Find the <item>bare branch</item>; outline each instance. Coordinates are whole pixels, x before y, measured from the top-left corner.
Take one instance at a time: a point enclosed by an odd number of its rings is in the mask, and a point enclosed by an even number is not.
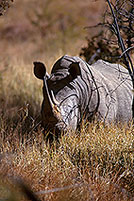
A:
[[[123,52],[120,57],[120,58],[124,56],[125,53],[133,49],[134,49],[134,45],[133,47],[130,47]]]
[[[109,0],[107,0],[109,6],[113,17],[114,21],[113,27],[116,35],[118,39],[119,44],[123,53],[123,56],[127,67],[130,75],[132,79],[133,81],[134,79],[134,71],[132,62],[130,57],[128,51],[127,52],[122,38],[123,37],[121,37],[119,28],[116,16],[113,9],[111,4]]]

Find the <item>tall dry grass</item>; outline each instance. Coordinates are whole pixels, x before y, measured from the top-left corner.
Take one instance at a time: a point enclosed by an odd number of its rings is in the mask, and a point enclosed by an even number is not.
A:
[[[119,129],[111,126],[110,128],[105,128],[100,124],[98,129],[96,125],[90,125],[89,129],[80,133],[70,133],[66,136],[62,136],[58,144],[55,141],[52,147],[45,143],[44,138],[40,130],[32,133],[34,137],[31,139],[24,138],[22,143],[20,139],[18,139],[17,132],[12,133],[16,136],[13,143],[13,138],[4,139],[3,146],[4,144],[3,151],[1,151],[1,168],[0,166],[1,174],[5,177],[12,187],[13,191],[19,192],[16,185],[14,190],[10,180],[13,176],[22,178],[30,187],[35,194],[42,200],[111,200],[133,200],[133,155],[130,149],[132,145],[131,141],[133,137],[131,132],[125,138],[125,147],[123,142],[125,133],[122,128]],[[120,135],[120,144],[118,141]],[[102,142],[100,145],[100,138]],[[127,132],[130,132],[129,128]],[[110,139],[110,138],[112,139],[112,144]],[[5,185],[9,185],[7,182]],[[108,136],[108,139],[105,137]]]

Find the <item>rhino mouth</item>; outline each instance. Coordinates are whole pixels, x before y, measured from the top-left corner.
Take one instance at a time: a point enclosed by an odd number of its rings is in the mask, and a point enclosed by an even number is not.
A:
[[[48,122],[50,123],[45,123],[44,128],[46,131],[52,131],[56,130],[61,131],[65,130],[65,124],[62,122],[54,123],[56,122]]]
[[[52,135],[56,137],[62,136],[61,135],[61,133],[65,131],[66,131],[66,124],[65,126],[64,122],[59,122],[51,120],[48,121],[50,122],[46,122],[45,120],[44,124],[42,121],[43,124],[45,137],[46,136],[49,138],[50,135],[52,138]]]

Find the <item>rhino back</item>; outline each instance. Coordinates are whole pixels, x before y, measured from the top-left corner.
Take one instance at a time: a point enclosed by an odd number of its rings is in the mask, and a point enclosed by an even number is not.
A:
[[[118,64],[113,64],[100,60],[91,66],[95,79],[97,82],[98,87],[100,87],[99,91],[100,93],[100,112],[102,112],[102,115],[110,121],[113,119],[118,120],[127,121],[132,119],[132,82],[130,77],[126,68]]]

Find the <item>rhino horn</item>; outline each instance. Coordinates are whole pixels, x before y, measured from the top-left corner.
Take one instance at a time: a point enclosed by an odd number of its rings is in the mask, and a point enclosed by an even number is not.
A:
[[[54,96],[53,91],[49,90],[48,89],[47,81],[46,80],[46,75],[44,78],[44,86],[43,90],[45,99],[45,103],[47,106],[47,111],[50,115],[52,119],[53,116],[53,120],[56,121],[61,120],[61,115],[58,105],[59,107],[59,103]]]
[[[53,104],[59,106],[60,104],[56,99],[54,95],[53,91],[51,91],[51,95]]]

